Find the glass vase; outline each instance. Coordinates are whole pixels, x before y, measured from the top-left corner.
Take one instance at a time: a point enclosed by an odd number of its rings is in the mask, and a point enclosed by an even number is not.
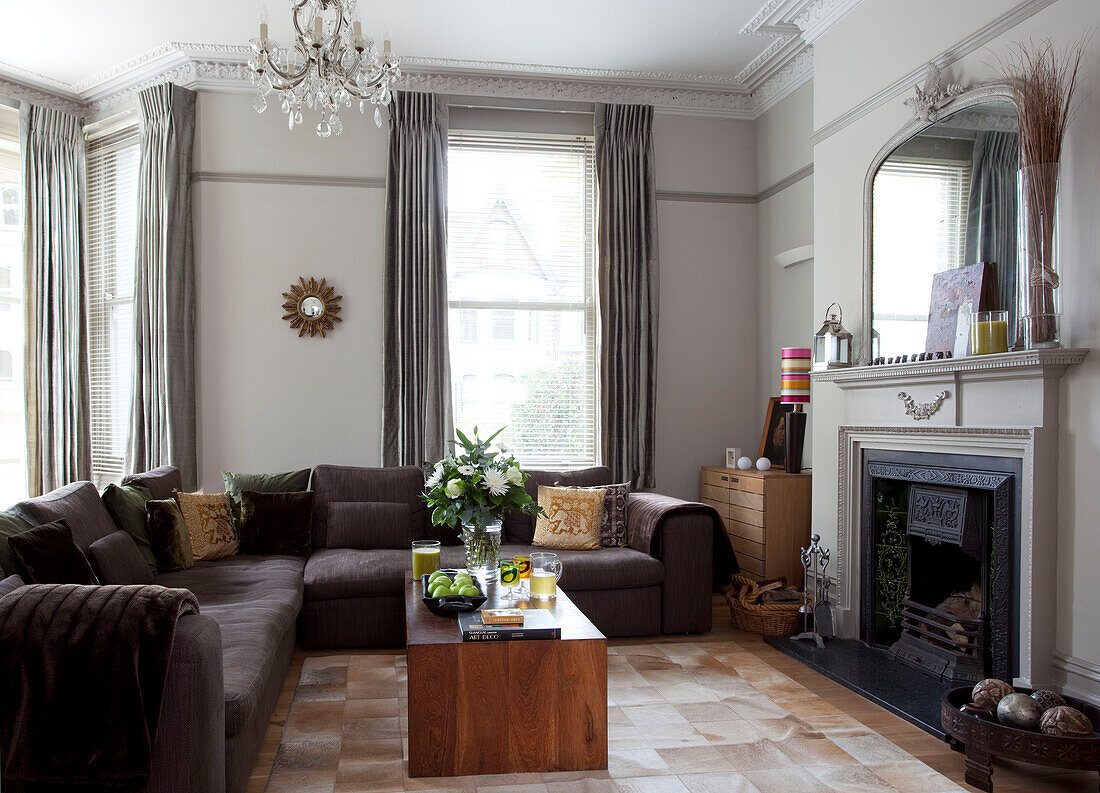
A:
[[[1018,173],[1018,335],[1025,349],[1057,348],[1061,346],[1060,332],[1061,298],[1057,235],[1057,211],[1059,180],[1059,165],[1055,162],[1022,167]]]
[[[485,525],[463,524],[461,537],[465,550],[466,568],[471,575],[483,584],[483,589],[496,580],[502,531],[502,522],[498,520]]]

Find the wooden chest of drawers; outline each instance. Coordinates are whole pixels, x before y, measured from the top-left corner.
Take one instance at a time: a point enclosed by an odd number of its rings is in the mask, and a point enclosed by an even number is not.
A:
[[[789,474],[781,470],[757,471],[705,466],[701,470],[700,500],[716,509],[722,518],[743,572],[766,578],[785,576],[788,582],[802,587],[803,571],[800,559],[800,548],[809,546],[811,514],[811,477],[809,473]]]

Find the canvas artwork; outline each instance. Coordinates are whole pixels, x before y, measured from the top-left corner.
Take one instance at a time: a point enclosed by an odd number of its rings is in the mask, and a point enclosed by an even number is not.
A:
[[[960,308],[968,304],[971,311],[983,311],[996,309],[994,290],[996,286],[995,263],[978,263],[936,273],[933,277],[925,348],[926,352],[951,352],[958,356],[959,342],[957,335],[961,327],[959,320]]]
[[[784,418],[785,414],[793,410],[794,405],[781,403],[779,397],[770,397],[763,432],[757,457],[764,457],[771,461],[773,466],[780,467],[785,464],[785,425]]]

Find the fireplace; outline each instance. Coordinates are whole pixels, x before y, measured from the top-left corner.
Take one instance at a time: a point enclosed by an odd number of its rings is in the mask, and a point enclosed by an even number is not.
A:
[[[1018,673],[1017,601],[1019,513],[1017,485],[1022,472],[1019,459],[972,455],[866,450],[863,455],[860,532],[860,638],[870,646],[888,649],[891,658],[949,683],[972,683],[989,676],[1011,679]]]

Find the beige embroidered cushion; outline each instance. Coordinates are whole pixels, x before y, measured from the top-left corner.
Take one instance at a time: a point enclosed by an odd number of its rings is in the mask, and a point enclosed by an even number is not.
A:
[[[585,489],[539,486],[537,502],[546,514],[538,514],[532,545],[561,550],[596,550],[600,548],[600,535],[606,489],[602,488]]]
[[[236,554],[240,545],[233,523],[231,498],[228,493],[206,494],[177,492],[176,497],[190,536],[194,561],[217,559]]]

